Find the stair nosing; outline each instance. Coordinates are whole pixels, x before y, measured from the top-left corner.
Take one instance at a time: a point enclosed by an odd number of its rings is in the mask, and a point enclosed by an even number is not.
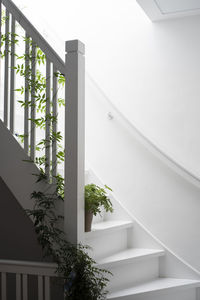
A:
[[[116,219],[117,224],[110,227],[99,229],[93,229],[93,230],[89,232],[85,232],[85,235],[86,239],[89,238],[96,236],[101,236],[99,235],[106,234],[112,232],[129,228],[133,227],[133,221],[117,221]],[[104,223],[109,222],[107,221],[105,222],[101,222]],[[121,224],[119,223],[122,222]],[[114,220],[113,222],[115,222]],[[100,224],[99,222],[98,224]]]
[[[154,294],[164,293],[167,291],[183,290],[189,288],[193,288],[200,287],[200,281],[196,280],[186,279],[184,280],[188,282],[186,282],[182,284],[178,284],[173,286],[159,287],[157,289],[142,291],[131,292],[129,293],[126,291],[131,290],[131,287],[129,288],[119,290],[118,292],[125,292],[125,294],[117,295],[115,296],[116,291],[109,294],[108,293],[107,299],[110,300],[119,300],[123,297],[124,300],[128,299],[130,297],[137,295],[143,295],[147,294],[147,293],[151,295]],[[152,280],[151,282],[155,282],[159,280],[166,279],[177,281],[180,280],[180,281],[185,279],[169,278],[161,278],[161,277],[156,280]],[[147,284],[150,282],[146,282]],[[136,284],[135,287],[137,286]]]
[[[159,257],[165,255],[165,251],[161,249],[144,249],[147,250],[149,250],[149,253],[144,253],[135,257],[134,256],[132,257],[124,258],[117,260],[112,260],[105,262],[103,262],[103,259],[98,262],[98,266],[103,267],[111,267],[115,266],[124,265],[129,263],[133,263],[136,261],[138,261],[152,258]],[[109,256],[111,258],[116,255],[124,252],[129,249],[125,249],[127,250],[121,251],[119,252]],[[141,248],[136,248],[136,249],[140,249]],[[141,250],[144,250],[142,247]],[[154,251],[155,252],[150,252],[150,251]]]

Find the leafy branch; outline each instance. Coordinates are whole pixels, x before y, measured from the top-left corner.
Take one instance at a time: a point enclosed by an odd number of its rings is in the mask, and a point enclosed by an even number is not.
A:
[[[109,281],[107,277],[112,274],[108,271],[97,267],[96,263],[87,253],[88,247],[81,244],[74,245],[70,243],[65,239],[65,235],[61,227],[63,221],[63,217],[57,213],[56,208],[59,202],[64,200],[64,178],[58,173],[54,178],[56,182],[55,189],[53,193],[38,191],[40,192],[33,191],[31,198],[34,202],[34,206],[32,210],[26,210],[28,216],[32,218],[38,241],[43,250],[44,257],[49,257],[57,264],[57,268],[56,272],[63,283],[65,300],[101,300],[106,299],[106,286]],[[59,149],[56,154],[58,164],[64,162],[64,150],[61,144],[63,138],[60,131],[53,131],[53,124],[57,123],[57,117],[51,113],[46,115],[46,105],[48,101],[52,108],[52,101],[47,97],[46,93],[47,79],[36,66],[44,66],[46,62],[46,54],[36,45],[36,55],[32,52],[32,48],[34,41],[30,38],[21,37],[17,34],[6,33],[1,35],[1,50],[0,55],[2,59],[7,55],[11,55],[10,47],[13,43],[18,44],[21,38],[24,42],[28,42],[30,47],[29,53],[18,55],[14,53],[17,63],[14,69],[19,76],[27,82],[26,86],[17,87],[15,91],[23,98],[18,100],[22,107],[27,107],[31,110],[34,107],[40,116],[36,118],[29,118],[35,125],[38,128],[45,131],[47,122],[50,127],[50,135],[48,139],[42,139],[36,143],[36,151],[40,154],[51,143],[57,142]],[[34,164],[35,162],[41,172],[37,175],[37,182],[47,182],[47,177],[45,173],[46,159],[45,155],[35,157]],[[62,88],[65,84],[65,77],[61,72],[56,72],[52,75],[57,78],[58,88]],[[27,91],[35,99],[34,104],[28,99],[23,99]],[[64,106],[65,102],[63,98],[58,98],[57,102],[59,106]],[[3,11],[1,25],[4,25],[7,19]],[[26,136],[22,134],[18,134],[21,144]],[[32,74],[33,60],[35,63],[36,73]],[[7,52],[5,46],[9,46]],[[33,163],[31,159],[27,161]],[[31,93],[34,89],[34,94]]]

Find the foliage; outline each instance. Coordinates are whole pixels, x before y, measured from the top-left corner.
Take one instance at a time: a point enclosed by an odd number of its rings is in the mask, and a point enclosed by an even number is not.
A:
[[[95,262],[87,253],[88,247],[84,246],[80,244],[74,245],[66,241],[62,226],[63,217],[57,214],[56,209],[57,205],[64,200],[64,179],[59,173],[55,176],[51,175],[51,182],[45,173],[45,168],[47,164],[45,155],[40,155],[43,150],[55,142],[57,142],[57,163],[64,162],[64,150],[61,145],[63,138],[60,131],[53,131],[53,124],[57,123],[57,117],[51,112],[46,115],[46,105],[49,101],[51,109],[53,105],[52,100],[47,97],[46,92],[47,83],[46,78],[37,66],[44,66],[46,63],[46,57],[42,50],[29,38],[21,37],[17,34],[6,33],[1,35],[1,50],[6,44],[8,49],[0,52],[1,58],[11,54],[10,47],[13,43],[18,44],[19,40],[23,38],[23,42],[28,42],[30,47],[30,52],[22,55],[14,54],[17,62],[14,68],[16,73],[26,82],[26,86],[17,87],[15,91],[24,98],[18,100],[22,107],[28,107],[30,112],[33,108],[39,116],[28,119],[38,128],[45,130],[47,122],[50,126],[50,134],[48,139],[41,139],[36,146],[36,150],[39,154],[34,161],[28,159],[27,162],[35,162],[41,172],[37,175],[37,182],[45,181],[47,183],[55,182],[56,186],[54,192],[48,192],[34,191],[31,195],[32,200],[34,200],[34,209],[26,211],[33,221],[38,240],[43,249],[44,257],[48,257],[57,263],[57,273],[64,284],[65,300],[101,300],[106,299],[107,293],[105,289],[108,281],[107,276],[111,273],[103,269],[98,268]],[[59,72],[57,72],[52,75],[57,78],[58,88],[63,87],[65,83],[65,76]],[[111,211],[107,198],[103,200],[103,190],[102,193],[102,202],[110,212]],[[21,134],[16,134],[22,144],[28,136]],[[58,97],[57,102],[59,106],[64,106],[64,99]],[[7,19],[3,11],[1,25],[4,25]],[[35,74],[31,73],[34,61],[36,71]],[[31,99],[24,97],[28,92],[32,96]],[[32,51],[34,45],[36,52]]]
[[[106,212],[113,212],[113,209],[112,204],[105,189],[98,186],[94,184],[89,184],[85,186],[85,207],[86,211],[92,212],[96,217],[97,213],[101,214],[101,210],[102,206],[104,208]],[[106,185],[105,184],[105,188],[111,191],[113,190]]]
[[[32,198],[35,202],[33,210],[28,210],[27,212],[33,219],[35,230],[37,234],[38,240],[43,249],[44,255],[45,256],[53,258],[53,261],[57,263],[57,269],[56,271],[60,277],[64,279],[64,284],[65,300],[101,300],[106,299],[106,295],[107,293],[105,289],[108,281],[106,275],[112,274],[104,269],[99,268],[95,265],[95,261],[87,254],[87,247],[80,244],[74,245],[65,240],[64,232],[61,230],[59,225],[62,219],[62,216],[56,214],[55,210],[57,202],[61,199],[56,192],[48,194],[40,192],[32,192]]]

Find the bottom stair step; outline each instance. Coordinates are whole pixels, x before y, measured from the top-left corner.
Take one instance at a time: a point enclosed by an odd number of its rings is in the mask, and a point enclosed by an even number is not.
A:
[[[121,290],[108,294],[107,299],[111,300],[129,300],[140,299],[135,297],[140,296],[144,296],[148,294],[149,300],[152,295],[166,294],[164,293],[180,291],[186,289],[200,287],[200,281],[194,280],[183,279],[167,278],[159,278],[142,284]],[[148,298],[143,298],[146,299]]]

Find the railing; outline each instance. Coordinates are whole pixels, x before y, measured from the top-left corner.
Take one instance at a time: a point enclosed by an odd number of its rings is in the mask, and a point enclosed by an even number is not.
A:
[[[56,269],[56,265],[51,263],[43,263],[20,261],[0,260],[1,287],[1,300],[7,300],[8,289],[12,288],[12,300],[28,300],[30,292],[33,294],[33,290],[35,288],[34,294],[36,294],[36,300],[51,300],[51,289],[52,291],[51,282],[51,278],[57,277],[56,272],[55,274]],[[10,274],[13,274],[14,280],[10,281],[9,278]]]
[[[158,144],[157,141],[153,141],[153,139],[148,138],[146,134],[141,130],[135,124],[128,120],[128,119],[113,103],[107,96],[100,86],[98,84],[91,76],[90,74],[86,73],[86,80],[89,80],[96,89],[101,96],[101,98],[105,104],[109,106],[107,115],[109,120],[113,120],[119,122],[125,128],[134,136],[149,150],[157,157],[163,161],[163,162],[177,173],[197,187],[200,188],[200,176],[196,174],[184,165],[184,163],[180,161],[177,157],[173,157],[173,154],[168,154],[166,150],[161,148]]]
[[[0,40],[3,34],[11,39],[5,39],[4,58],[4,65],[0,67],[3,71],[0,78],[3,82],[3,121],[13,135],[15,132],[16,90],[16,83],[17,79],[16,70],[17,66],[15,38],[18,27],[22,28],[24,35],[23,43],[20,47],[25,52],[24,61],[24,67],[26,71],[30,67],[30,73],[24,77],[22,84],[24,103],[31,103],[30,106],[24,104],[23,121],[23,147],[30,159],[34,161],[36,154],[36,148],[37,132],[34,120],[37,114],[36,107],[36,89],[34,81],[36,77],[37,60],[36,53],[37,47],[45,54],[45,96],[46,100],[45,105],[45,157],[46,161],[45,168],[45,173],[50,183],[55,183],[55,178],[57,174],[57,157],[58,149],[57,140],[50,140],[50,131],[57,132],[57,122],[48,119],[49,113],[54,118],[59,118],[57,105],[58,95],[58,79],[56,75],[58,73],[65,77],[65,129],[64,133],[65,147],[65,194],[64,215],[65,223],[64,227],[68,240],[75,243],[83,240],[84,224],[84,117],[84,78],[85,74],[84,59],[84,45],[78,40],[70,41],[66,42],[66,58],[64,62],[16,6],[11,0],[0,0],[0,17],[2,20],[2,11],[5,15],[5,23],[0,30]],[[31,82],[31,90],[28,83]]]

